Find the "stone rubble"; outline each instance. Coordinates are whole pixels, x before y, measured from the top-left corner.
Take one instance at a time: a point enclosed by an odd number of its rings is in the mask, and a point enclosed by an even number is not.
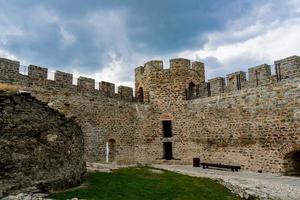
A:
[[[20,193],[16,195],[10,195],[8,196],[1,199],[1,196],[0,197],[1,200],[53,200],[55,199],[47,198],[48,195],[43,193]],[[69,200],[79,200],[79,199],[75,197],[71,199]]]
[[[47,197],[47,194],[39,193],[19,193],[21,194],[14,195],[10,195],[6,197],[2,198],[2,200],[52,200],[45,197]]]

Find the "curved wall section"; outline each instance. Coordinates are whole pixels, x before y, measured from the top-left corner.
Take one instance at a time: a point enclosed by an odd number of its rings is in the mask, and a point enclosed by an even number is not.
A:
[[[4,194],[29,188],[36,188],[42,191],[54,190],[61,189],[77,185],[81,182],[86,170],[84,159],[84,136],[79,126],[72,120],[67,118],[62,114],[50,108],[44,103],[40,102],[29,94],[9,94],[0,90],[0,187],[0,191]]]

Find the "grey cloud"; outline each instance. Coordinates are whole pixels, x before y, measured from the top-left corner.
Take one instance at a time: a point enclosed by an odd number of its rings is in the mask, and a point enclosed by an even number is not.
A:
[[[254,8],[266,5],[271,5],[271,10],[276,11],[275,19],[280,20],[286,17],[293,17],[297,13],[285,11],[292,6],[290,4],[278,1],[269,1],[247,0],[243,1],[235,0],[204,1],[192,0],[188,2],[177,0],[156,1],[128,0],[104,1],[105,0],[87,2],[76,0],[49,0],[41,1],[31,0],[26,1],[9,0],[0,0],[1,10],[0,21],[7,20],[0,25],[0,52],[8,52],[14,56],[32,63],[51,67],[55,69],[70,71],[74,70],[84,74],[92,74],[98,72],[105,72],[117,80],[126,82],[133,81],[133,68],[152,58],[165,59],[183,50],[201,49],[207,42],[207,35],[213,32],[224,32],[233,20],[239,32],[245,24],[240,24],[236,19],[253,14]],[[203,60],[209,68],[212,73],[228,72],[236,69],[238,65],[253,65],[258,59],[245,54],[245,58],[239,58],[238,63],[233,60],[226,64],[228,68],[214,56],[208,57]],[[250,37],[254,37],[262,33],[263,28],[244,34],[229,36],[216,35],[218,40],[214,40],[214,45],[243,41]],[[244,20],[246,24],[254,24],[258,21],[265,25],[273,20],[271,15],[262,11],[255,18]],[[279,5],[283,9],[277,9]]]

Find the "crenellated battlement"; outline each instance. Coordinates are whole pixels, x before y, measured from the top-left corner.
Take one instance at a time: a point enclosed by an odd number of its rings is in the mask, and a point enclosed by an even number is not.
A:
[[[48,68],[38,66],[34,65],[30,65],[27,67],[21,66],[19,61],[10,60],[5,58],[0,58],[0,82],[5,83],[16,84],[25,87],[29,89],[33,86],[37,86],[48,90],[51,89],[57,91],[61,90],[65,92],[67,91],[95,95],[101,95],[122,100],[129,101],[134,101],[133,92],[133,88],[128,87],[124,86],[119,86],[117,94],[115,91],[115,84],[103,81],[99,83],[96,83],[94,79],[86,77],[81,76],[77,79],[77,84],[75,84],[73,74],[68,73],[60,71],[55,71],[53,75],[53,80],[49,79],[49,72]],[[25,67],[27,72],[26,75],[20,73],[20,67]],[[99,90],[95,84],[99,84]]]
[[[147,62],[142,66],[135,68],[136,93],[136,97],[140,88],[143,92],[143,99],[149,101],[150,97],[150,91],[156,88],[155,84],[173,84],[174,90],[184,90],[188,99],[201,98],[218,95],[224,93],[237,91],[246,88],[270,85],[283,80],[296,77],[300,77],[300,56],[291,56],[289,57],[275,61],[273,66],[266,64],[263,64],[249,68],[247,73],[243,71],[239,71],[225,75],[227,78],[221,77],[212,78],[205,82],[205,70],[204,63],[196,61],[193,62],[187,59],[181,58],[170,59],[170,65],[169,69],[164,69],[163,61],[159,60],[154,60]],[[72,90],[82,93],[87,93],[100,94],[108,97],[122,99],[128,101],[134,100],[133,93],[133,89],[125,86],[119,86],[117,94],[115,92],[115,84],[102,81],[98,83],[93,79],[86,77],[78,77],[76,85],[72,74],[60,71],[54,73],[53,80],[49,80],[49,68],[33,65],[28,65],[28,75],[20,74],[20,62],[3,58],[0,58],[0,68],[1,82],[18,84],[28,86],[35,84],[46,87],[53,86],[57,90],[61,88]],[[194,89],[189,88],[191,83],[194,84]],[[271,70],[274,67],[275,74],[272,75]],[[188,93],[193,93],[192,95]]]
[[[36,80],[41,80],[39,81],[45,80],[43,81],[47,80],[48,73],[48,69],[46,68],[41,67],[33,65],[29,65],[28,70],[28,74],[29,78]]]
[[[271,66],[267,64],[264,64],[254,67],[248,69],[249,85],[250,86],[258,86],[263,84],[265,80],[271,77]]]
[[[191,61],[187,59],[181,58],[176,58],[174,59],[170,59],[170,71],[173,73],[177,73],[191,68]]]
[[[78,89],[82,90],[83,91],[93,91],[95,88],[95,81],[94,79],[80,76],[78,79]]]
[[[72,85],[73,81],[73,74],[68,73],[60,71],[56,71],[55,74],[54,79],[56,82],[65,86],[70,85]]]
[[[19,75],[20,62],[7,59],[3,58],[1,58],[0,61],[0,73],[1,77],[2,77],[6,80],[11,80],[17,77],[18,73]]]
[[[167,71],[171,73],[180,73],[180,72],[189,70],[198,71],[201,75],[204,74],[204,63],[197,61],[191,62],[193,61],[183,58],[175,58],[169,60],[169,66],[168,70],[164,70],[164,64],[162,60],[152,60],[147,62],[142,66],[135,68],[135,74],[136,76],[140,76],[145,74],[148,75],[152,73],[159,72]]]
[[[155,72],[164,70],[163,69],[163,61],[157,60],[153,60],[151,61],[150,61],[144,64],[143,71],[144,74],[149,74]]]
[[[191,62],[190,60],[182,58],[175,58],[169,60],[169,68],[164,68],[163,61],[157,60],[153,60],[145,63],[144,66],[137,67],[135,70],[135,85],[136,97],[138,97],[138,101],[144,102],[148,102],[152,99],[160,98],[157,96],[164,96],[164,98],[169,95],[165,94],[175,92],[179,99],[185,98],[185,94],[183,92],[188,85],[191,84],[198,88],[200,84],[205,82],[205,74],[204,63],[200,62]],[[156,93],[150,93],[156,90]]]
[[[287,79],[291,79],[293,78],[300,77],[300,56],[291,56],[274,62],[274,68],[275,74],[272,76],[271,69],[272,66],[267,64],[263,64],[249,68],[248,71],[248,80],[247,75],[245,71],[239,71],[232,73],[226,75],[226,82],[224,77],[218,77],[209,79],[207,83],[202,83],[202,88],[205,88],[205,95],[195,97],[200,98],[219,95],[223,93],[233,92],[244,89],[254,87],[265,86],[275,84],[280,81]]]
[[[164,84],[167,88],[167,84],[180,87],[183,86],[178,86],[179,82],[186,83],[184,90],[185,90],[187,99],[202,98],[218,95],[225,93],[237,91],[246,88],[270,85],[282,80],[296,77],[300,77],[300,56],[290,56],[290,57],[275,61],[274,63],[276,75],[272,75],[271,70],[271,65],[263,64],[249,68],[248,71],[248,78],[246,72],[242,71],[234,72],[226,75],[226,78],[222,77],[218,77],[210,79],[205,83],[205,70],[204,63],[196,61],[192,62],[189,59],[179,58],[170,59],[170,69],[164,69],[163,62],[158,60],[150,61],[146,63],[142,66],[135,69],[136,92],[141,88],[146,91],[147,95],[153,90],[163,87],[158,85]],[[152,88],[148,88],[152,86]]]
[[[99,84],[99,90],[101,90],[105,95],[109,97],[113,97],[115,93],[115,84],[109,82],[101,81]]]
[[[210,79],[209,78],[208,83],[210,86],[210,90],[211,94],[209,95],[213,96],[220,93],[223,93],[225,89],[225,78],[223,77],[215,77],[217,78]]]
[[[299,76],[300,72],[300,57],[295,55],[294,55],[274,62],[275,66],[276,76],[279,81],[283,79],[292,78],[296,75],[297,76]]]
[[[246,81],[246,72],[242,71],[236,71],[238,72],[231,73],[226,75],[226,79],[227,85],[226,87],[227,91],[234,91],[234,90],[238,89],[238,90],[242,88],[242,87]]]

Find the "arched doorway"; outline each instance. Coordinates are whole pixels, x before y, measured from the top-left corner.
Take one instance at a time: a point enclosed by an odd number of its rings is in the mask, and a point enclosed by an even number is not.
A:
[[[296,176],[300,177],[300,151],[294,151],[292,152],[287,154],[284,158],[284,168],[285,172],[284,174],[288,176]]]
[[[142,87],[139,87],[138,92],[137,98],[138,102],[144,102],[144,92]]]
[[[114,162],[116,155],[116,141],[113,139],[109,139],[107,143],[106,144],[106,162]]]

